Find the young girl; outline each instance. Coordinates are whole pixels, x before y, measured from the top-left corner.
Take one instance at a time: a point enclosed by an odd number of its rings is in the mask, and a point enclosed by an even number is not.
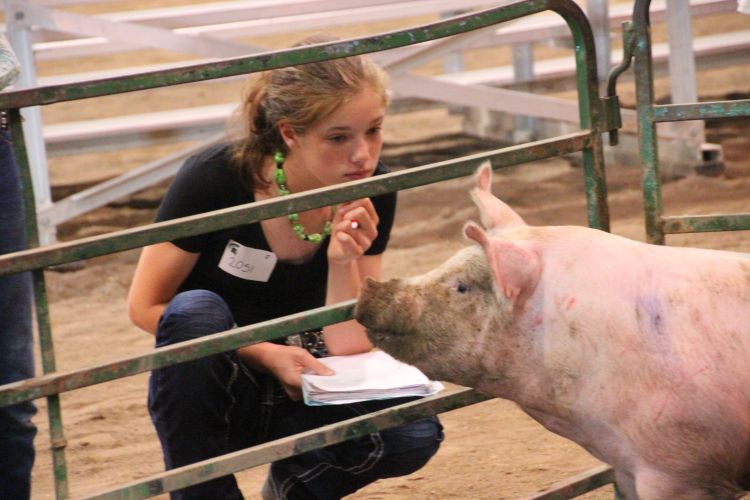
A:
[[[133,323],[155,336],[159,347],[302,311],[356,297],[363,277],[380,278],[381,256],[387,245],[394,216],[396,196],[388,194],[154,245],[144,248],[129,292],[129,313]],[[364,57],[353,57],[268,71],[252,81],[241,108],[243,138],[208,150],[188,160],[171,185],[158,212],[157,222],[361,179],[387,172],[379,157],[383,141],[381,130],[388,101],[385,72]],[[149,384],[149,410],[162,445],[166,468],[174,468],[404,402],[403,399],[311,408],[301,402],[301,372],[306,369],[322,375],[331,373],[316,357],[362,353],[372,348],[362,326],[353,320],[325,327],[321,332],[306,332],[153,371]],[[304,499],[338,499],[378,479],[408,474],[421,468],[439,448],[443,429],[434,417],[272,463],[263,498]],[[227,476],[175,492],[171,498],[229,499],[243,498],[233,476]],[[320,43],[328,39],[312,38],[304,43]]]

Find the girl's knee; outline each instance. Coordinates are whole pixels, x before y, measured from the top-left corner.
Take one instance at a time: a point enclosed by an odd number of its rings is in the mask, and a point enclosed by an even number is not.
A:
[[[437,417],[430,417],[402,425],[382,432],[387,441],[391,442],[393,448],[409,448],[427,446],[435,442],[441,442],[443,439],[443,428]]]
[[[386,430],[381,432],[386,444],[387,453],[396,455],[403,454],[407,454],[417,456],[423,456],[425,463],[438,449],[444,438],[443,428],[436,416],[405,424],[398,427]]]
[[[411,474],[425,466],[437,452],[443,440],[443,428],[436,416],[428,418],[383,431],[381,433],[385,443],[385,453],[381,471],[382,477],[393,477]]]
[[[156,335],[157,347],[171,344],[231,329],[234,324],[233,316],[226,302],[216,293],[206,290],[191,290],[177,294],[167,306],[159,322]]]

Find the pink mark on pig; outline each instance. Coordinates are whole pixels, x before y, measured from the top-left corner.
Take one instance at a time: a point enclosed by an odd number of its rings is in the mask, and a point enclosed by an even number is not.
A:
[[[564,296],[561,298],[556,298],[555,301],[558,312],[562,314],[562,313],[570,311],[573,307],[576,301],[575,297],[568,296]]]
[[[639,350],[633,347],[625,347],[619,352],[619,356],[621,357],[627,353],[640,352]]]

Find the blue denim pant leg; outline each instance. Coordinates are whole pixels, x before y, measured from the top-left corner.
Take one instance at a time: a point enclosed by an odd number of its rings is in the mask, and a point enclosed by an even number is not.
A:
[[[437,451],[443,439],[442,427],[437,417],[430,417],[324,448],[272,463],[268,484],[264,493],[267,497],[288,500],[314,499],[319,500],[339,499],[379,479],[407,475],[422,468]],[[310,407],[298,406],[296,411],[287,412],[308,428],[318,427],[330,423],[366,414],[405,402],[401,400],[374,401],[348,405],[325,407]],[[296,425],[287,421],[287,429]],[[276,422],[285,422],[285,418],[278,418]],[[295,432],[307,430],[299,428]]]
[[[257,391],[249,378],[244,375],[232,353],[222,353],[152,371],[149,387],[149,412],[161,443],[166,468],[171,469],[227,453],[248,445],[248,431],[252,424],[251,419],[239,418],[235,415],[248,415],[251,399]],[[156,335],[156,346],[161,347],[227,330],[233,326],[232,314],[223,299],[212,292],[204,290],[194,290],[178,294],[167,307],[159,323]],[[233,476],[229,475],[171,493],[171,499],[241,499],[242,495]],[[245,428],[237,429],[232,426],[241,421]]]
[[[0,385],[33,377],[32,296],[31,275],[27,272],[0,277]],[[0,498],[25,499],[30,498],[31,472],[35,456],[33,440],[36,434],[36,428],[31,420],[36,411],[34,403],[30,401],[0,408]],[[19,182],[19,171],[5,132],[0,138],[0,254],[18,251],[26,248],[22,199]]]

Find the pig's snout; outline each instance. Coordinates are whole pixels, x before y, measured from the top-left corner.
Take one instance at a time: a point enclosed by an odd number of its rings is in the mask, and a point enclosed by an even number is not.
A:
[[[419,308],[416,301],[404,286],[400,280],[393,280],[383,283],[368,278],[363,285],[354,313],[355,319],[365,326],[372,341],[377,345],[381,344],[387,337],[407,333],[413,326],[414,320],[418,314]]]
[[[383,322],[383,311],[387,308],[394,286],[392,282],[384,283],[377,282],[373,279],[368,277],[363,284],[361,290],[359,298],[355,308],[354,315],[356,320],[369,329],[377,329]]]
[[[357,302],[357,304],[354,308],[354,318],[368,328],[375,327],[377,312],[383,309],[377,305],[382,306],[382,295],[381,290],[384,285],[368,277],[362,285]]]

